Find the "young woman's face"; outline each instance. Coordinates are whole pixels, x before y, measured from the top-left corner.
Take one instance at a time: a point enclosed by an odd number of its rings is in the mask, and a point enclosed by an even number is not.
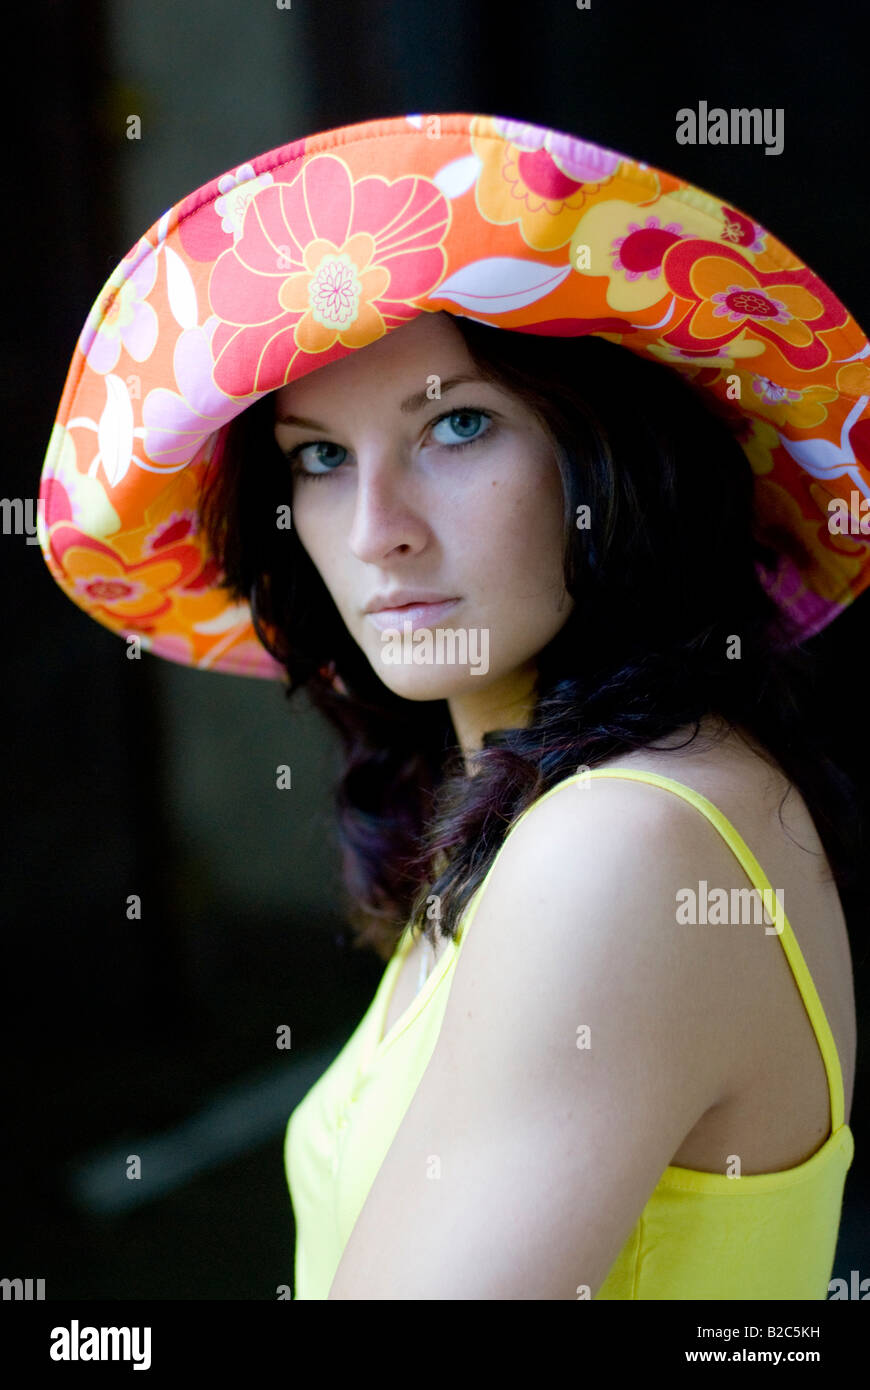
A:
[[[528,665],[565,624],[573,605],[564,588],[562,565],[563,498],[560,474],[549,438],[529,409],[515,395],[480,379],[460,332],[447,313],[424,314],[366,347],[276,392],[275,436],[292,469],[292,525],[330,593],[348,629],[383,682],[398,695],[415,700],[451,699],[507,679]],[[452,601],[430,611],[379,618],[367,611],[373,603],[383,607],[399,589]],[[450,386],[459,375],[472,379]],[[288,422],[291,413],[306,423]]]

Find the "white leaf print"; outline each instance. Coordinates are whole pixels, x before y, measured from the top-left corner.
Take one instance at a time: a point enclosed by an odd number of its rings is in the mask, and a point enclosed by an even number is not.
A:
[[[571,265],[555,266],[509,257],[493,257],[477,261],[460,269],[432,292],[431,298],[449,298],[467,308],[488,313],[505,313],[538,301],[554,290],[571,272]]]
[[[234,627],[250,621],[250,608],[242,603],[229,606],[213,619],[200,622],[192,625],[194,631],[206,634],[215,634],[224,632]]]
[[[433,181],[445,197],[452,199],[458,197],[472,187],[482,168],[482,164],[478,156],[471,154],[457,159],[443,166],[433,177]]]
[[[109,485],[113,487],[122,481],[130,466],[133,448],[133,414],[132,405],[124,380],[115,374],[108,374],[105,378],[107,401],[98,425],[99,454]]]
[[[182,328],[187,329],[197,326],[197,305],[195,288],[191,277],[186,267],[176,252],[167,245],[163,248],[166,260],[168,292],[170,305],[173,315]]]
[[[837,477],[847,474],[852,477],[859,489],[867,495],[866,483],[861,480],[854,451],[849,441],[849,432],[856,420],[860,418],[870,397],[866,395],[856,400],[841,428],[841,441],[838,446],[831,441],[817,439],[793,440],[778,432],[779,441],[793,459],[809,474],[818,478]]]

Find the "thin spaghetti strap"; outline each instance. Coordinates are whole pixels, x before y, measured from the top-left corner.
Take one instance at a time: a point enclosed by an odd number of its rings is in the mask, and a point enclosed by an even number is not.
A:
[[[813,980],[787,917],[761,865],[732,824],[712,802],[694,789],[673,779],[653,773],[636,770],[595,769],[576,774],[550,790],[541,800],[573,782],[594,778],[618,778],[645,782],[673,792],[696,807],[719,832],[740,863],[751,883],[761,893],[763,902],[774,905],[771,914],[815,1035],[825,1067],[830,1097],[832,1135],[843,1125],[845,1110],[845,1099],[841,1065],[833,1035]]]

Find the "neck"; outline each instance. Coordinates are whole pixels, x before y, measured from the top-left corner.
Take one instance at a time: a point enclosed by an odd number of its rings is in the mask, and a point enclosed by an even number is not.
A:
[[[456,736],[468,764],[471,754],[483,748],[483,734],[499,729],[527,727],[530,722],[537,694],[537,668],[532,660],[519,669],[490,683],[485,689],[466,692],[449,700],[448,705]]]

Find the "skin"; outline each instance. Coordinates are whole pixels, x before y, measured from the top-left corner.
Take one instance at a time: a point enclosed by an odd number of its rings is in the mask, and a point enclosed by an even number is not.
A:
[[[566,623],[574,603],[565,590],[562,567],[562,484],[551,440],[535,416],[515,395],[482,380],[449,313],[425,313],[366,347],[275,392],[275,437],[293,469],[293,522],[297,536],[319,571],[349,631],[384,684],[407,700],[446,699],[458,742],[466,754],[480,748],[484,731],[528,725],[534,698],[538,653]],[[473,675],[472,664],[391,664],[383,659],[383,636],[363,610],[376,593],[401,586],[431,591],[462,600],[435,626],[489,630],[488,672]],[[322,429],[280,422],[287,413],[318,422]],[[400,411],[400,402],[421,391],[424,398],[413,412]],[[425,398],[433,374],[441,383],[441,399]],[[450,377],[473,374],[475,381],[445,389]]]

